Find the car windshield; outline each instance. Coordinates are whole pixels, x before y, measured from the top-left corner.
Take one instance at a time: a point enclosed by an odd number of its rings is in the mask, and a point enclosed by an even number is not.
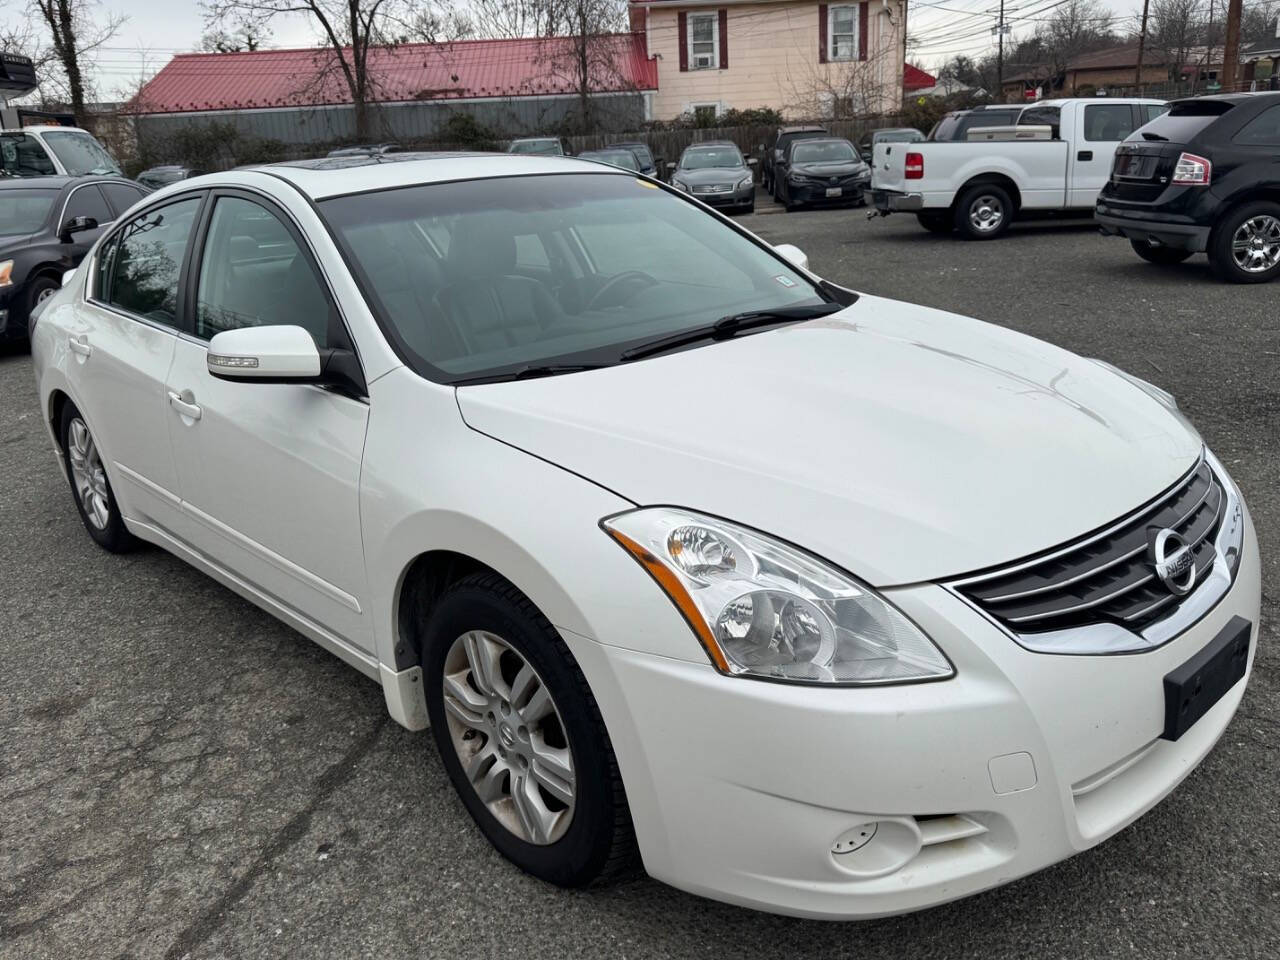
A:
[[[187,174],[186,170],[175,168],[146,171],[138,177],[138,182],[157,185],[165,185],[177,182],[185,178]]]
[[[800,141],[795,144],[792,150],[792,163],[842,163],[851,162],[856,158],[852,145],[844,141]]]
[[[630,175],[598,173],[494,178],[417,186],[323,200],[319,205],[391,342],[420,374],[442,382],[513,373],[531,365],[619,362],[623,350],[741,313],[821,305],[825,299],[802,274],[762,246],[692,202]]]
[[[120,169],[112,157],[90,134],[76,131],[53,131],[44,133],[44,140],[65,168],[69,176],[122,174]]]
[[[637,159],[631,151],[616,150],[587,151],[578,155],[583,158],[606,163],[636,171],[640,169]]]
[[[743,158],[736,146],[728,145],[713,147],[703,147],[686,150],[681,159],[680,168],[687,170],[692,170],[716,168],[734,168],[743,166]]]
[[[652,153],[646,144],[619,144],[618,148],[629,150],[635,154],[643,166],[654,166],[654,159]]]
[[[545,139],[541,140],[531,140],[515,141],[510,145],[509,152],[519,154],[562,155],[562,150],[558,141],[553,139]]]
[[[0,165],[5,176],[23,177],[55,175],[56,171],[52,161],[39,141],[34,137],[24,134],[0,134]]]
[[[58,196],[58,192],[53,190],[19,189],[0,190],[0,235],[9,236],[21,236],[36,232],[45,222],[51,208]]]

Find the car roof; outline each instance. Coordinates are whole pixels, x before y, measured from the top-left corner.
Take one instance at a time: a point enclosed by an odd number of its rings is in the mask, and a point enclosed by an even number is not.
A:
[[[802,126],[787,126],[778,128],[778,134],[784,134],[802,132],[827,132],[823,127],[815,125],[804,125]]]
[[[827,137],[815,138],[810,138],[804,141],[797,141],[796,145],[804,144],[808,145],[816,143],[835,142],[850,143],[849,139],[836,135],[832,135]]]
[[[690,144],[686,149],[689,150],[705,147],[721,147],[732,146],[737,147],[736,143],[730,140],[714,140],[712,141],[702,141]]]
[[[536,136],[532,137],[528,137],[516,138],[511,141],[513,143],[521,142],[552,141],[557,142],[561,139],[556,136]]]
[[[0,132],[9,134],[24,133],[30,134],[35,133],[42,133],[62,131],[73,132],[90,133],[83,128],[53,124],[39,124],[14,128],[3,128]]]
[[[249,168],[229,174],[215,175],[185,182],[187,189],[218,178],[226,182],[259,173],[271,175],[290,183],[305,195],[317,200],[342,195],[449,181],[474,180],[513,176],[531,176],[560,173],[582,173],[614,175],[615,171],[595,163],[559,156],[476,152],[441,152],[437,153],[405,153],[292,161]]]
[[[59,190],[70,184],[79,180],[102,179],[106,178],[84,178],[61,175],[48,175],[50,176],[27,177],[6,177],[0,178],[0,188],[9,189],[46,189]]]
[[[1231,103],[1237,105],[1247,103],[1263,101],[1275,98],[1280,99],[1280,91],[1251,91],[1226,94],[1180,98],[1170,103],[1184,103],[1204,101],[1211,101]]]

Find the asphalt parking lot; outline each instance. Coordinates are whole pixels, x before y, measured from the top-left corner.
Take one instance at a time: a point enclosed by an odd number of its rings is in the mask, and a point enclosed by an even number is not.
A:
[[[867,222],[863,209],[782,214],[762,196],[758,214],[741,220],[771,242],[801,245],[818,273],[858,289],[974,315],[1110,361],[1171,390],[1245,491],[1264,551],[1264,620],[1252,682],[1239,713],[1215,751],[1164,804],[1105,844],[1041,873],[971,899],[910,916],[852,925],[824,924],[763,915],[698,899],[644,879],[597,891],[566,893],[519,874],[490,848],[455,799],[428,734],[411,734],[388,721],[377,685],[202,575],[157,549],[117,558],[98,549],[83,531],[36,411],[29,357],[10,351],[0,358],[0,958],[478,957],[663,956],[786,958],[1277,957],[1280,948],[1280,556],[1272,547],[1280,541],[1280,287],[1228,287],[1213,280],[1202,257],[1171,271],[1140,262],[1123,241],[1100,238],[1086,222],[1018,225],[1003,241],[973,244],[927,234],[907,215]]]

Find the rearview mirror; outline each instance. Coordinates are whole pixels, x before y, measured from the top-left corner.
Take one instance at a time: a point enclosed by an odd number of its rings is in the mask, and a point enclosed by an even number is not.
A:
[[[99,225],[97,220],[92,217],[82,216],[68,219],[62,226],[58,238],[63,242],[70,242],[73,234],[96,229]]]
[[[806,254],[802,250],[796,246],[791,244],[781,244],[774,246],[775,252],[800,269],[807,271],[809,268],[809,261]]]
[[[294,325],[241,327],[217,334],[210,341],[207,354],[207,369],[211,375],[225,380],[267,382],[312,380],[319,377],[321,370],[320,356],[312,336],[302,327]]]

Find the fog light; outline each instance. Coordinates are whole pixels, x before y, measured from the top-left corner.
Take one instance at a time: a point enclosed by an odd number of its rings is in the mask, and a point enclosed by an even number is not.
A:
[[[922,846],[922,834],[914,818],[895,818],[868,819],[856,824],[837,836],[831,847],[831,858],[840,869],[860,877],[876,877],[892,873],[909,863],[919,852]]]

